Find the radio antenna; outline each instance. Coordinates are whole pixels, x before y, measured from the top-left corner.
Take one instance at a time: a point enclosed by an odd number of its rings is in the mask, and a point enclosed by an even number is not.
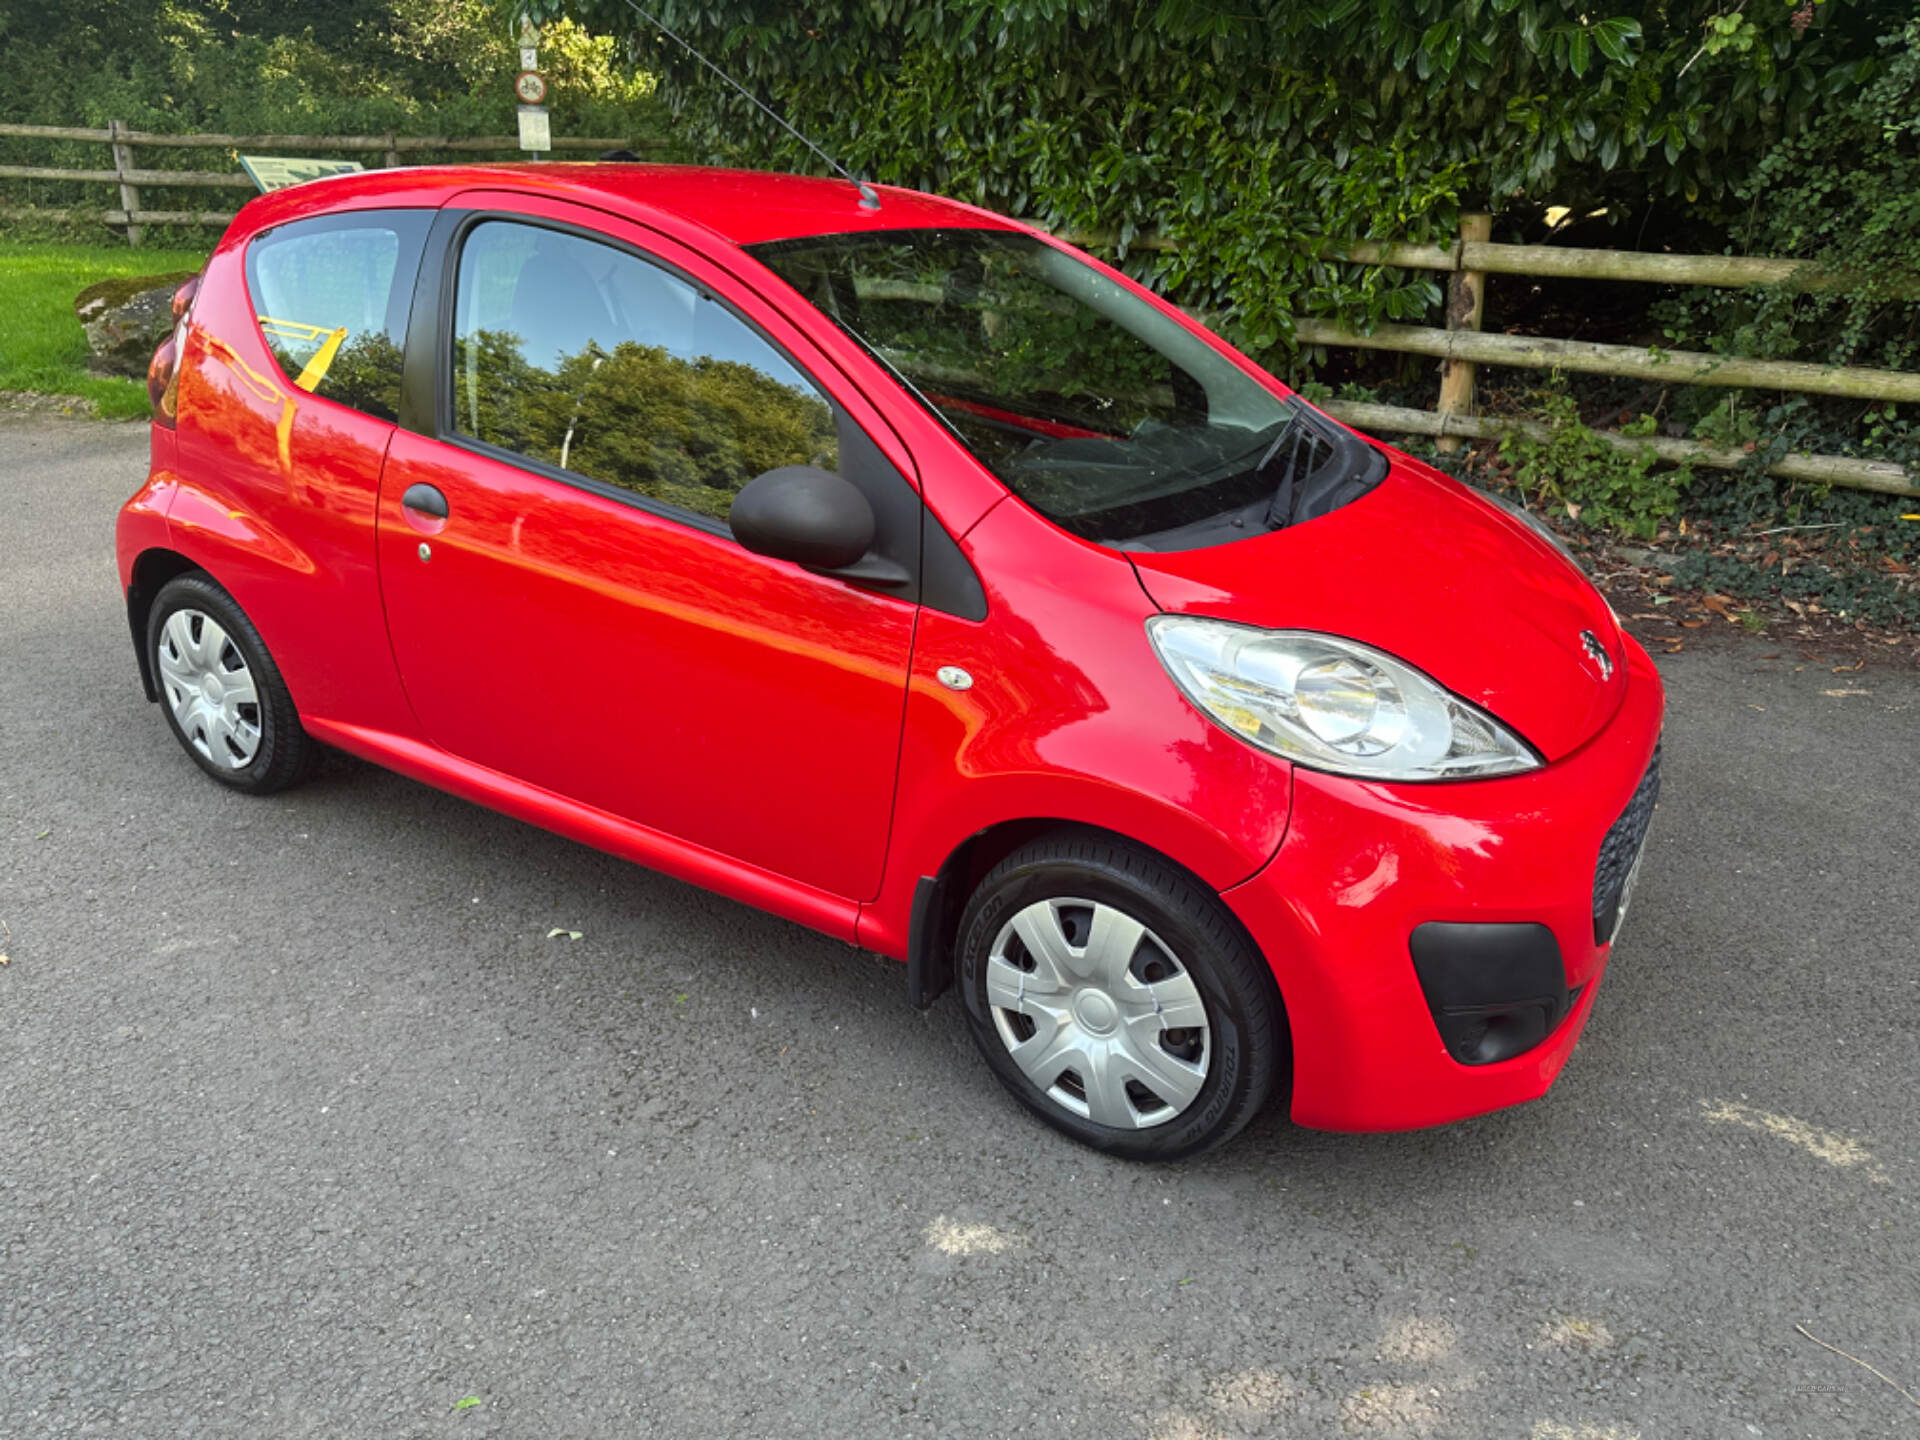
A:
[[[679,45],[714,74],[724,81],[810,150],[859,191],[861,208],[876,210],[880,208],[879,195],[870,185],[856,177],[840,163],[783,117],[650,12],[633,0],[625,0],[628,6],[662,33]]]

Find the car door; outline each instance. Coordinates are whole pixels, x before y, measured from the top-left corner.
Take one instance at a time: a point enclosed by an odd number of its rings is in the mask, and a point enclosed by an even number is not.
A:
[[[441,223],[440,275],[421,278],[438,317],[409,331],[409,377],[421,375],[420,348],[433,352],[431,416],[404,415],[382,477],[378,548],[389,630],[407,696],[427,737],[454,755],[744,863],[851,900],[876,894],[884,858],[916,613],[919,496],[887,451],[906,457],[857,392],[827,390],[805,336],[705,260],[641,228],[552,202],[531,200]],[[911,563],[878,567],[878,583],[823,575],[745,551],[725,523],[733,494],[757,473],[791,463],[844,472],[876,503],[881,546]]]

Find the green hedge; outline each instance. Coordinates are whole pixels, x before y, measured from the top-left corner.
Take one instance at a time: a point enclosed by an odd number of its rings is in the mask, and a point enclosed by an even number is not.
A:
[[[1874,41],[1911,8],[1884,0],[1832,0],[1797,11],[1783,0],[1757,0],[1725,14],[1719,0],[1293,0],[1277,3],[848,0],[784,6],[708,0],[662,0],[649,7],[859,172],[1125,240],[1148,227],[1181,242],[1178,254],[1125,254],[1130,269],[1190,303],[1229,311],[1234,337],[1256,351],[1290,340],[1293,313],[1331,315],[1360,324],[1417,317],[1439,298],[1430,277],[1317,261],[1304,242],[1316,234],[1422,239],[1449,233],[1462,206],[1535,214],[1548,205],[1610,210],[1620,222],[1720,227],[1744,209],[1737,192],[1773,145],[1861,91],[1884,61]],[[532,8],[630,36],[693,148],[712,158],[811,170],[819,164],[617,0],[532,0]],[[1659,249],[1659,233],[1624,241]]]
[[[0,43],[7,57],[8,83],[0,89],[0,121],[102,127],[114,118],[148,131],[229,133],[511,135],[516,131],[512,83],[518,64],[508,25],[486,0],[378,0],[346,6],[314,0],[64,0],[55,6],[0,3]],[[661,137],[667,134],[650,75],[633,69],[616,39],[571,26],[556,29],[541,48],[555,133]],[[107,207],[117,201],[110,186],[66,182],[0,181],[0,206]],[[0,161],[92,169],[110,168],[107,149],[99,143],[0,138]],[[141,197],[149,209],[215,209],[239,203],[246,193],[145,186]],[[224,169],[236,166],[230,152],[140,148],[135,159],[142,168]],[[209,231],[155,232],[158,238],[205,239]],[[107,233],[94,224],[76,228],[97,238]]]

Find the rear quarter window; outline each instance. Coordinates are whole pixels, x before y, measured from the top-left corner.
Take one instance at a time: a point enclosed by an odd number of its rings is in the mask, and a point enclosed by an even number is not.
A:
[[[248,245],[246,264],[248,291],[264,338],[286,378],[297,387],[380,418],[397,420],[407,311],[432,211],[409,210],[357,212],[298,221],[258,235]]]

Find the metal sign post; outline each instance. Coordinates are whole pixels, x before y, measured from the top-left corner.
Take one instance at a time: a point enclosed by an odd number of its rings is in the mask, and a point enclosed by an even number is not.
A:
[[[534,161],[552,150],[550,119],[544,103],[547,91],[546,81],[538,69],[538,44],[541,31],[524,11],[520,17],[518,36],[520,70],[516,77],[514,88],[519,103],[517,117],[520,148]]]

